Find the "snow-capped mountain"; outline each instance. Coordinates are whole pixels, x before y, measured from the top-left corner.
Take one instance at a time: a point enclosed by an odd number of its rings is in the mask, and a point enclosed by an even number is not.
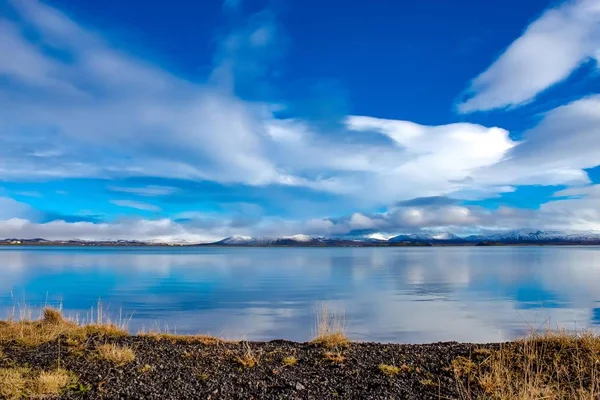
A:
[[[600,232],[571,232],[528,230],[517,230],[497,233],[465,236],[459,236],[447,231],[421,233],[401,234],[385,240],[385,235],[372,234],[361,238],[354,237],[350,238],[344,237],[333,238],[317,237],[301,234],[271,238],[255,238],[247,236],[232,236],[211,244],[218,245],[263,246],[379,246],[444,244],[449,245],[504,244],[600,244]]]
[[[216,245],[231,245],[254,246],[283,245],[308,244],[318,243],[323,239],[301,234],[296,235],[277,237],[255,237],[236,235],[226,238],[214,243]]]
[[[284,239],[293,240],[293,241],[302,242],[310,242],[316,239],[308,235],[301,234],[297,234],[288,237],[284,237]]]
[[[404,234],[395,236],[387,240],[392,243],[405,242],[423,242],[446,241],[460,240],[462,239],[458,236],[449,232],[442,232],[425,233],[413,234]]]
[[[213,245],[224,246],[279,246],[318,247],[349,247],[372,246],[406,246],[459,245],[496,245],[541,244],[558,245],[562,244],[585,245],[600,245],[600,231],[578,232],[531,230],[517,230],[465,236],[459,236],[450,232],[442,231],[432,231],[397,235],[386,240],[389,235],[382,233],[370,233],[365,236],[319,237],[302,234],[277,237],[257,237],[234,235],[213,243],[196,243],[183,240],[176,240],[163,241],[159,240],[149,241],[123,240],[101,241],[72,240],[62,241],[51,241],[39,238],[33,239],[12,238],[8,239],[0,239],[0,245],[13,245],[17,244],[30,245],[93,245],[118,246],[173,245],[190,246],[194,245],[207,246]]]
[[[392,243],[405,242],[409,242],[424,241],[428,242],[434,240],[430,235],[426,234],[401,234],[388,239],[388,242]]]
[[[539,230],[533,231],[521,230],[509,231],[511,232],[500,233],[484,236],[483,239],[487,241],[512,242],[575,242],[600,241],[600,232],[578,232],[546,231]]]

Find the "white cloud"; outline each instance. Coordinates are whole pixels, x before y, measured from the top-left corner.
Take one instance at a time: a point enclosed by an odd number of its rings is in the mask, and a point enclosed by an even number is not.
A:
[[[0,220],[7,219],[15,217],[20,218],[29,218],[36,213],[29,205],[22,203],[10,198],[0,196]]]
[[[114,240],[118,239],[137,240],[208,242],[215,241],[235,234],[259,237],[289,236],[295,234],[334,236],[359,233],[371,237],[388,237],[400,233],[448,231],[458,234],[470,234],[488,231],[519,229],[552,229],[568,231],[600,230],[600,184],[558,191],[554,200],[542,204],[539,209],[524,209],[501,207],[494,211],[476,206],[464,206],[452,204],[434,205],[398,205],[377,213],[354,213],[344,218],[319,218],[304,220],[287,220],[283,218],[260,216],[241,223],[236,223],[235,215],[229,216],[191,212],[178,215],[186,222],[176,222],[170,219],[147,220],[141,219],[115,221],[102,223],[53,221],[46,223],[33,222],[40,215],[26,205],[7,198],[0,198],[0,238],[7,237],[61,239]],[[133,201],[122,201],[119,205],[153,211],[157,211],[154,206]]]
[[[0,172],[3,178],[21,179],[47,177],[109,176],[113,174],[162,176],[264,184],[287,179],[265,155],[261,135],[261,105],[242,102],[226,92],[183,80],[134,58],[110,46],[100,37],[83,29],[58,11],[33,1],[26,4],[16,3],[23,19],[21,23],[41,34],[42,42],[30,42],[12,21],[1,19],[2,38],[0,45],[2,53],[20,55],[24,57],[3,57],[0,61],[0,74],[10,79],[13,84],[0,86],[0,113],[3,123],[0,127]],[[68,61],[51,56],[46,47],[50,45],[68,55]],[[46,157],[31,156],[43,153]]]
[[[585,169],[599,164],[600,97],[592,96],[549,111],[538,126],[525,133],[519,142],[513,141],[505,129],[468,123],[427,126],[408,121],[359,116],[346,117],[344,132],[325,132],[300,119],[278,119],[275,115],[276,105],[243,100],[235,95],[236,84],[265,80],[282,42],[273,13],[257,13],[247,24],[226,34],[222,39],[211,76],[204,82],[190,81],[132,55],[54,9],[34,1],[13,2],[21,18],[15,21],[0,16],[0,52],[16,56],[0,59],[0,179],[13,181],[75,177],[114,177],[143,176],[215,181],[227,184],[299,186],[340,195],[349,205],[365,210],[419,197],[446,196],[462,199],[481,199],[514,190],[516,184],[589,184]],[[566,208],[570,201],[551,202],[534,212],[502,208],[495,212],[450,204],[439,207],[392,207],[380,214],[356,213],[338,222],[322,217],[303,221],[265,220],[239,221],[239,230],[212,221],[199,236],[222,237],[232,233],[248,234],[343,233],[354,230],[378,229],[388,231],[446,226],[512,227],[517,224],[544,226],[585,226],[585,217],[596,218],[593,203],[579,203],[588,211],[576,217],[572,225],[551,215],[567,215]],[[551,40],[563,40],[547,32],[556,23],[561,33],[576,21],[578,34],[567,32],[566,39],[587,35],[595,24],[597,6],[585,0],[562,5],[545,13],[526,32],[478,81],[488,86],[468,101],[489,104],[487,98],[501,98],[495,93],[514,86],[500,82],[505,76],[504,65],[512,65],[539,35],[548,33]],[[112,186],[110,190],[142,196],[170,195],[175,189],[161,186],[129,187]],[[30,225],[24,225],[31,231],[67,236],[78,231],[70,225]],[[160,212],[158,206],[130,200],[115,200],[116,205]],[[86,225],[86,233],[121,232],[111,224]],[[0,219],[15,217],[35,219],[13,205],[5,210]],[[168,234],[198,237],[191,227],[174,224]],[[510,98],[507,104],[517,104],[527,99]],[[541,67],[526,62],[523,71]],[[39,41],[23,31],[39,33]]]
[[[144,187],[129,187],[109,186],[108,188],[110,191],[134,194],[136,195],[149,197],[164,196],[172,194],[176,192],[178,188],[166,186],[149,185]]]
[[[209,241],[221,238],[212,233],[199,230],[187,229],[183,226],[167,219],[155,220],[130,220],[121,222],[107,223],[76,222],[70,223],[63,221],[54,221],[42,224],[29,221],[25,219],[12,218],[0,222],[0,238],[8,237],[29,238],[41,237],[51,240],[79,239],[86,240],[114,240],[118,239],[129,240],[157,240],[169,242],[182,240],[199,241]]]
[[[468,90],[470,97],[457,106],[460,113],[499,108],[519,106],[534,99],[539,93],[564,80],[580,65],[590,59],[598,59],[600,44],[600,3],[596,0],[568,0],[546,11],[536,20],[530,24],[521,37],[514,41],[487,70],[473,80]]]
[[[36,67],[29,71],[29,62],[0,59],[0,73],[13,80],[16,86],[0,86],[0,178],[14,180],[77,177],[150,176],[247,184],[299,186],[345,195],[364,205],[383,205],[402,199],[443,194],[462,189],[464,180],[477,169],[497,162],[513,144],[505,130],[470,124],[457,124],[429,127],[407,122],[355,116],[348,119],[349,130],[375,130],[393,139],[396,143],[376,143],[376,136],[348,134],[348,141],[314,129],[304,121],[276,119],[271,105],[242,101],[233,95],[226,77],[246,82],[262,78],[280,45],[274,15],[263,12],[252,18],[247,25],[225,36],[210,85],[187,81],[140,60],[110,45],[99,35],[83,28],[58,11],[36,2],[16,5],[22,16],[21,24],[40,33],[44,40],[32,43],[10,20],[0,20],[8,27],[4,39],[16,44],[0,49],[12,51],[13,47],[30,55],[28,60],[36,59]],[[66,59],[55,58],[45,51],[46,44],[65,52]]]
[[[600,112],[600,94],[575,101],[569,104],[554,109],[545,114],[541,122],[530,130],[525,132],[520,143],[509,151],[503,160],[489,167],[480,169],[473,174],[474,181],[496,185],[519,185],[530,184],[551,185],[566,184],[571,185],[588,183],[589,179],[584,169],[597,166],[600,162]]]
[[[506,130],[499,128],[487,128],[476,124],[460,123],[437,126],[424,126],[409,121],[389,120],[360,116],[350,116],[347,121],[348,128],[355,131],[376,132],[387,136],[394,141],[395,152],[390,152],[390,158],[374,150],[372,155],[375,167],[379,169],[374,181],[377,186],[366,191],[391,201],[418,197],[433,196],[460,191],[466,188],[476,189],[478,185],[470,180],[471,175],[480,169],[498,163],[516,143],[511,140]]]
[[[161,211],[160,207],[150,204],[142,202],[130,200],[110,200],[111,203],[121,207],[127,207],[147,211],[157,212]]]
[[[543,204],[540,209],[541,219],[551,228],[563,229],[566,226],[575,230],[600,230],[600,183],[582,188],[573,188],[557,192],[556,196],[575,196],[578,198],[553,201]]]

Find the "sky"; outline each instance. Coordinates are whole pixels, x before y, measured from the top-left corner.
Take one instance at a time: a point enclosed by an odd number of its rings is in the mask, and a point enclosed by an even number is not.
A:
[[[409,232],[449,231],[459,234],[518,229],[585,231],[600,230],[600,0],[556,1],[376,1],[252,0],[144,2],[140,1],[0,0],[0,238],[93,239],[122,239],[209,242],[233,235],[274,236],[301,234],[324,236],[388,236]]]

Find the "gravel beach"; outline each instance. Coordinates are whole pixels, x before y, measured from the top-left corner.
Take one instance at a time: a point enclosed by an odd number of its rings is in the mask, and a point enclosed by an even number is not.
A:
[[[208,336],[180,336],[162,333],[131,334],[117,326],[109,324],[81,325],[63,318],[59,310],[45,309],[40,320],[0,320],[0,399],[14,400],[27,398],[62,399],[313,399],[458,399],[525,400],[600,399],[600,337],[593,332],[547,331],[502,344],[475,344],[451,342],[427,344],[391,344],[351,342],[333,325],[321,325],[320,334],[310,342],[302,343],[277,340],[264,342],[228,341]]]
[[[4,367],[15,363],[45,370],[59,367],[77,374],[80,383],[64,393],[59,398],[72,399],[339,399],[424,399],[458,398],[457,384],[452,368],[452,361],[459,357],[471,357],[475,348],[473,344],[443,343],[420,345],[409,345],[366,343],[352,343],[336,348],[328,348],[312,343],[299,343],[284,341],[237,343],[203,340],[179,340],[154,336],[128,336],[115,338],[87,337],[85,344],[70,344],[60,339],[32,348],[20,346],[4,346],[2,363]],[[97,348],[108,343],[132,349],[136,356],[132,361],[121,364],[95,357]]]

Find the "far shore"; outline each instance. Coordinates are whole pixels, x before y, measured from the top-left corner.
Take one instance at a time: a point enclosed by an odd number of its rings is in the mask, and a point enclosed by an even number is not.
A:
[[[50,242],[36,243],[27,242],[17,243],[0,241],[0,247],[151,247],[185,247],[189,248],[198,247],[225,248],[363,248],[386,248],[409,247],[524,247],[581,246],[600,246],[600,242],[527,242],[505,243],[490,243],[486,242],[476,243],[370,243],[340,244],[333,245],[319,244],[311,244],[305,245],[301,244],[269,245],[256,244],[246,245],[245,244],[227,245],[211,243],[196,243],[192,244],[182,243],[146,243],[142,242],[134,243],[104,242]]]

